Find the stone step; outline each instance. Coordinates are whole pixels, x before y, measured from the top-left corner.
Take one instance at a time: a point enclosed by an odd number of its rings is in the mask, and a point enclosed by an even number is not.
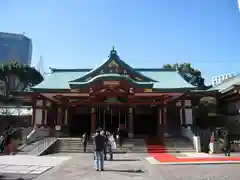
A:
[[[56,150],[58,151],[56,152],[71,152],[82,153],[83,151],[83,149],[74,149],[76,148],[72,149],[68,149],[60,148]],[[117,153],[125,153],[129,151],[124,150],[126,151],[122,150],[118,149],[119,150],[115,150],[112,152],[116,154]],[[90,152],[93,153],[94,152],[93,149],[86,149],[86,152]],[[145,151],[140,151],[143,152]]]
[[[60,140],[60,144],[83,144],[83,142],[61,142]]]
[[[85,146],[82,144],[68,143],[70,144],[62,143],[64,144],[60,144],[58,145],[65,146],[73,146],[71,145],[76,146]]]
[[[85,145],[81,144],[60,144],[60,146],[76,146],[83,147]]]

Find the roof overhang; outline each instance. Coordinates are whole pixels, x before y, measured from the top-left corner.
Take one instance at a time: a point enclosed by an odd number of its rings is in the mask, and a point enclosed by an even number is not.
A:
[[[237,89],[237,90],[240,89],[240,85],[234,85],[230,86],[222,90],[220,90],[218,91],[222,94],[228,93],[230,91]]]
[[[108,82],[125,81],[132,85],[136,87],[139,87],[152,88],[154,83],[152,82],[138,82],[125,75],[115,74],[101,74],[99,75],[94,77],[88,81],[84,82],[77,80],[79,79],[75,80],[69,82],[69,85],[71,89],[77,89],[85,86],[88,85],[92,84],[97,81],[102,81],[103,85]]]

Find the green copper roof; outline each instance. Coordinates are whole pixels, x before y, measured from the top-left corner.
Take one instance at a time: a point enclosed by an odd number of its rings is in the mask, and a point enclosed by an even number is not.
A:
[[[226,80],[226,81],[221,84],[215,86],[209,89],[208,88],[208,92],[210,90],[216,90],[222,93],[224,93],[230,90],[235,86],[239,86],[240,84],[240,75],[238,75],[234,77]]]
[[[142,71],[140,72],[144,75],[155,79],[159,81],[155,83],[154,84],[154,88],[174,89],[175,88],[194,88],[196,87],[192,85],[183,79],[179,72],[173,69],[138,69]]]
[[[62,71],[58,72],[53,70],[53,72],[44,76],[44,81],[37,85],[31,88],[34,89],[70,89],[69,86],[69,81],[73,80],[86,74],[86,70],[85,72],[81,71],[75,71],[71,72],[65,71],[67,72]]]
[[[149,77],[145,76],[139,72],[137,71],[122,60],[120,58],[117,53],[117,51],[113,48],[110,53],[110,55],[108,59],[102,64],[96,68],[93,69],[87,73],[83,76],[73,81],[87,81],[93,77],[99,75],[99,74],[118,73],[117,70],[122,69],[124,70],[126,74],[133,74],[139,79],[136,81],[149,82],[157,82],[157,81]],[[113,72],[114,71],[116,72]]]
[[[93,82],[96,79],[100,78],[105,80],[120,79],[126,79],[130,81],[136,85],[147,88],[164,89],[192,89],[196,88],[196,87],[187,82],[178,71],[174,69],[146,68],[132,68],[118,57],[114,48],[111,52],[110,57],[104,64],[94,69],[57,69],[51,68],[52,72],[44,77],[44,81],[37,85],[31,89],[37,91],[46,90],[68,90],[73,87],[77,87],[88,84],[89,82]],[[129,72],[120,75],[117,71],[115,72],[110,71],[104,72],[103,71],[108,70],[111,64],[111,67],[119,66],[123,69]],[[131,77],[129,77],[129,73],[135,75],[134,79]]]
[[[147,88],[152,88],[153,86],[153,82],[140,82],[136,81],[129,77],[125,75],[109,73],[110,74],[101,74],[94,77],[88,81],[78,82],[80,81],[71,81],[69,82],[70,86],[74,88],[75,87],[80,87],[77,85],[85,85],[85,86],[90,83],[96,80],[100,79],[105,80],[110,80],[108,81],[115,80],[126,80],[138,86],[141,86]]]
[[[157,69],[134,69],[138,72],[140,72],[146,76],[158,80],[158,82],[155,82],[153,85],[154,88],[175,89],[182,88],[195,88],[195,86],[193,86],[184,80],[180,74],[176,71],[171,69],[159,69],[155,68]],[[87,73],[89,69],[84,70],[78,69],[52,69],[52,73],[45,76],[43,82],[33,87],[32,89],[70,89],[69,83],[70,84],[74,84],[73,80],[82,76]],[[116,76],[120,76],[117,74],[113,75]],[[144,83],[142,82],[138,82],[139,84]]]

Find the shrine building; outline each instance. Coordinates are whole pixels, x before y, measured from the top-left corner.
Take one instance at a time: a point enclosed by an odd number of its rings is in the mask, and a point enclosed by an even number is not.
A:
[[[107,60],[101,65],[93,69],[59,69],[51,68],[51,73],[45,76],[43,82],[33,87],[28,92],[24,92],[24,95],[32,104],[33,111],[31,124],[40,127],[49,127],[55,129],[68,136],[78,136],[84,132],[93,133],[99,127],[110,130],[114,130],[118,128],[125,129],[130,138],[139,135],[154,135],[163,137],[164,135],[171,134],[178,131],[181,126],[191,125],[195,123],[195,111],[201,97],[206,95],[215,96],[215,92],[201,90],[187,81],[187,75],[175,69],[147,68],[134,68],[129,65],[118,56],[117,52],[113,47]]]

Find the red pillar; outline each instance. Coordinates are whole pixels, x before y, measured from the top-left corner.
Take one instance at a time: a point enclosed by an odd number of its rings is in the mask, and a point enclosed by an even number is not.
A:
[[[95,108],[92,108],[91,111],[91,133],[94,133],[96,129],[96,115]]]

